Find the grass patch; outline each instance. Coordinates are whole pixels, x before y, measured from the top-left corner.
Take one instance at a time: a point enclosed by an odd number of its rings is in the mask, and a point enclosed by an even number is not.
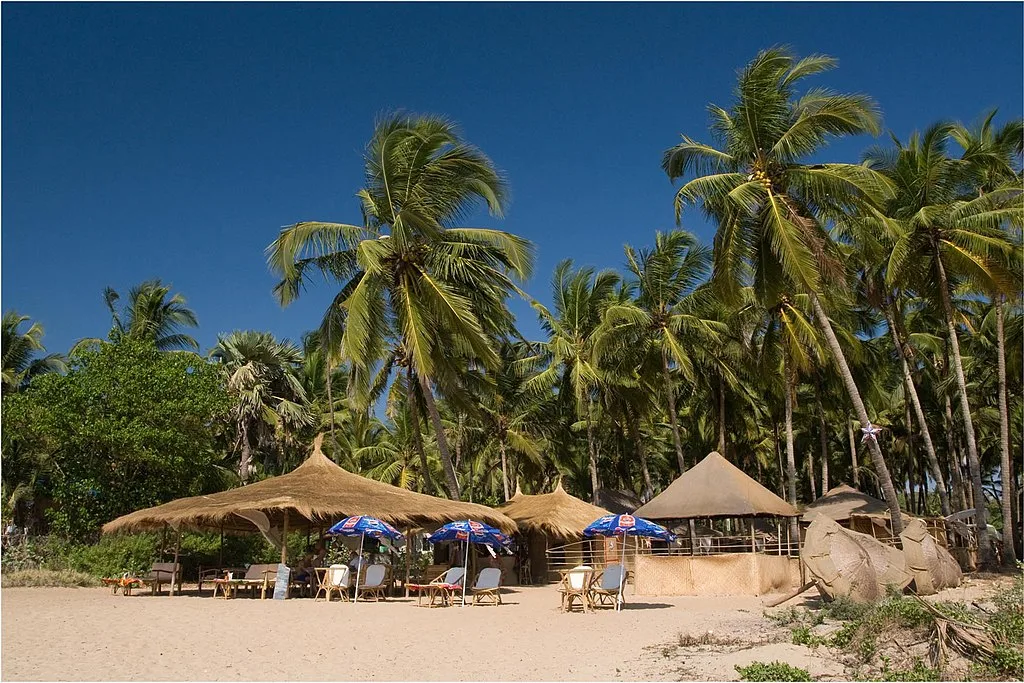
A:
[[[96,587],[101,585],[100,580],[92,575],[72,570],[27,569],[18,571],[0,573],[0,584],[3,588],[24,587]]]
[[[782,662],[776,661],[768,663],[755,661],[744,668],[736,664],[735,668],[743,681],[813,681],[809,671]]]

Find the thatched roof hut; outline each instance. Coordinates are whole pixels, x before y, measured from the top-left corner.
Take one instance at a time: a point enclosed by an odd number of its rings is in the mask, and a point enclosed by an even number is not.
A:
[[[643,505],[643,501],[634,492],[607,488],[599,488],[596,492],[594,498],[594,504],[609,511],[611,514],[631,514],[637,509]]]
[[[788,517],[798,516],[799,512],[791,505],[747,475],[717,452],[712,452],[699,463],[684,473],[660,494],[634,512],[636,516],[653,520],[707,518],[719,517],[732,518],[765,516]]]
[[[544,534],[554,538],[575,539],[582,537],[585,528],[601,517],[610,514],[609,511],[586,502],[567,493],[559,482],[552,493],[525,496],[518,488],[514,497],[496,509],[515,521],[521,533],[534,532]]]
[[[844,484],[831,489],[812,503],[808,505],[801,521],[810,522],[819,514],[827,518],[840,523],[848,521],[852,515],[859,515],[875,517],[889,517],[888,507],[885,502]]]
[[[263,526],[298,528],[327,523],[351,515],[367,515],[379,518],[401,529],[409,527],[416,528],[465,519],[471,519],[489,524],[509,533],[516,531],[516,523],[503,514],[481,505],[439,498],[406,490],[348,472],[326,457],[321,451],[322,435],[317,437],[312,455],[292,472],[244,486],[212,494],[178,499],[162,505],[137,511],[104,524],[103,533],[157,529],[169,525],[176,528],[220,529],[226,531],[254,532],[258,529],[267,533]]]

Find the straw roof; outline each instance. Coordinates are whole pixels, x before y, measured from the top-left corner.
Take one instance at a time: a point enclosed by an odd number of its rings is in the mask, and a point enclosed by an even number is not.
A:
[[[516,495],[506,503],[497,509],[515,521],[521,532],[536,532],[559,538],[572,539],[581,537],[584,529],[597,519],[610,513],[606,510],[586,502],[567,493],[559,482],[554,491],[546,494],[532,495],[523,495],[517,486]]]
[[[864,493],[847,485],[841,485],[831,489],[808,506],[801,520],[810,523],[819,514],[838,522],[848,521],[852,515],[861,515],[871,517],[889,517],[889,509],[885,502]]]
[[[630,514],[643,504],[642,500],[633,492],[606,488],[599,488],[596,492],[594,498],[594,504],[608,510],[613,514]]]
[[[708,517],[794,516],[800,515],[796,509],[740,470],[717,452],[712,452],[698,464],[684,473],[660,494],[634,512],[636,516],[649,519],[678,519]]]
[[[227,531],[255,532],[254,525],[239,515],[255,512],[267,514],[273,528],[281,527],[286,515],[291,528],[326,522],[352,515],[367,515],[379,518],[399,528],[428,526],[466,519],[484,522],[507,532],[514,532],[517,526],[510,518],[483,505],[449,500],[409,491],[348,472],[326,457],[321,451],[322,435],[316,438],[313,453],[302,464],[290,473],[214,494],[184,498],[123,516],[104,525],[103,533],[160,528],[167,524],[175,527],[223,529]]]

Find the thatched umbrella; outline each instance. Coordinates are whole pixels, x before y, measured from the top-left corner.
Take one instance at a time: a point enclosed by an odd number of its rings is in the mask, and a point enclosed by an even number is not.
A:
[[[596,520],[609,514],[609,511],[586,502],[567,493],[559,481],[554,491],[546,494],[528,495],[523,494],[518,486],[514,497],[496,509],[515,521],[521,534],[531,540],[544,538],[545,552],[551,540],[558,542],[565,543],[582,539],[584,529]],[[541,563],[537,554],[538,575],[546,572],[546,556]],[[534,564],[533,557],[530,564]]]
[[[443,499],[406,490],[348,472],[326,457],[321,451],[322,435],[318,435],[309,458],[292,472],[241,487],[213,494],[184,498],[122,516],[104,525],[103,533],[164,528],[168,525],[175,528],[212,529],[250,533],[259,530],[273,542],[276,529],[281,529],[282,564],[287,558],[283,536],[290,528],[307,527],[354,515],[366,515],[378,518],[396,527],[419,528],[469,518],[482,521],[510,533],[516,530],[516,523],[503,514],[482,505]]]

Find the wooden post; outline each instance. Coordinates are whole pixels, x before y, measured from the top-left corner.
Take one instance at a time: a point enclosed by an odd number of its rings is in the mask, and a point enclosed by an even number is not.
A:
[[[411,528],[407,527],[406,532],[406,562],[405,593],[405,597],[409,598],[409,589],[412,555],[412,545]]]
[[[284,509],[284,517],[282,529],[282,540],[281,557],[280,561],[282,565],[287,563],[287,536],[289,529],[289,518],[287,509]]]
[[[169,593],[170,597],[174,595],[176,590],[176,580],[178,576],[178,566],[181,535],[180,527],[177,532],[172,570],[172,575]]]
[[[689,518],[688,522],[690,539],[691,556],[695,556],[696,540],[695,522],[693,518]]]
[[[756,547],[755,528],[753,522],[753,517],[749,521],[751,541],[752,545],[752,552],[756,553]]]
[[[220,536],[219,559],[219,563],[221,569],[224,565],[223,555],[224,551],[224,532],[223,523],[221,523],[220,528]]]
[[[782,537],[781,528],[781,523],[777,517],[777,531],[778,549],[778,553],[781,558],[782,554],[782,542],[781,535]]]

